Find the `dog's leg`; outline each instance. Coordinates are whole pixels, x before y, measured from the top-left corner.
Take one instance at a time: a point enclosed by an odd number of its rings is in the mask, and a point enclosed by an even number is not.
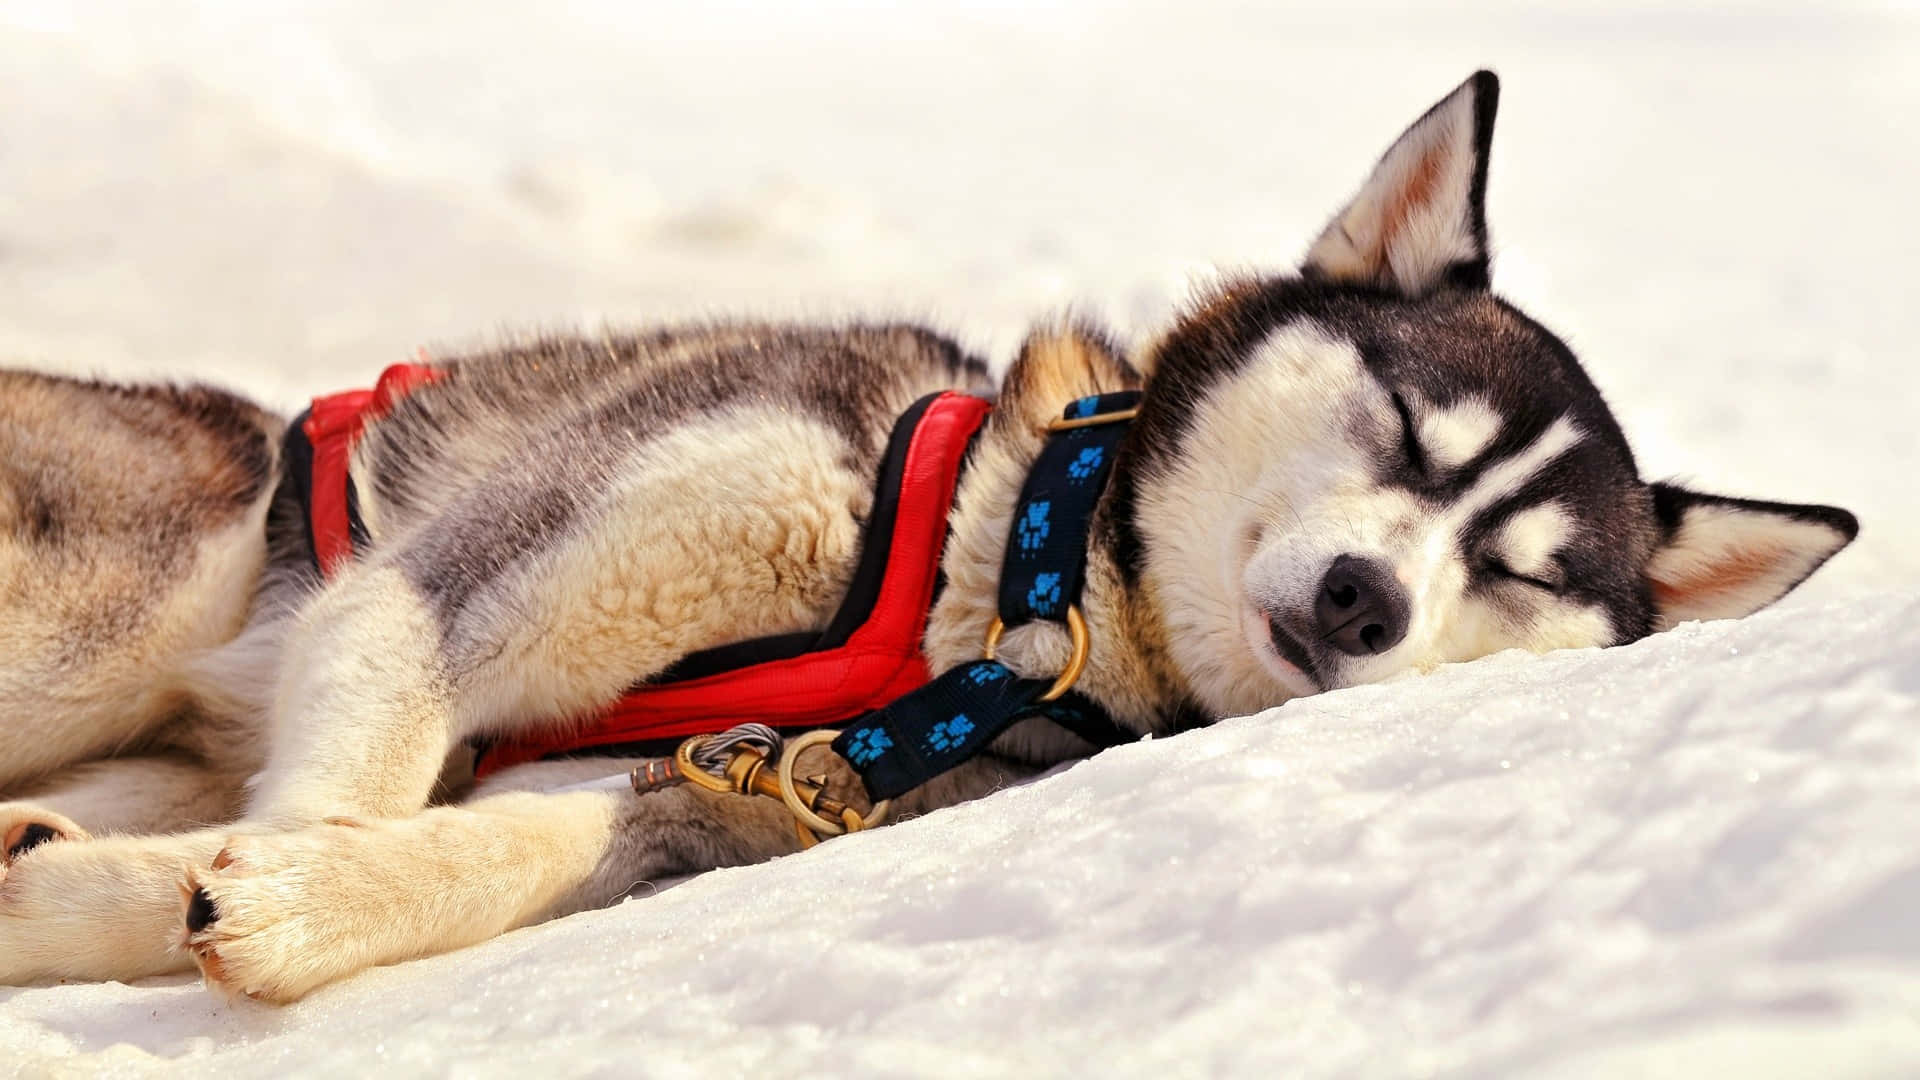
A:
[[[187,866],[206,866],[234,833],[311,825],[329,814],[403,815],[425,804],[448,750],[452,695],[438,675],[437,639],[415,595],[393,574],[370,567],[315,598],[287,635],[271,723],[271,747],[253,814],[243,825],[176,836],[97,839],[87,843],[39,843],[23,851],[0,879],[0,984],[45,977],[130,978],[187,967],[180,926],[181,890]]]
[[[859,548],[856,512],[870,497],[870,479],[840,466],[845,447],[829,432],[783,426],[776,418],[753,445],[719,444],[709,431],[661,440],[599,506],[580,513],[563,539],[486,529],[499,508],[484,500],[379,551],[308,601],[285,631],[269,714],[269,751],[242,833],[304,828],[336,815],[368,819],[368,835],[396,835],[453,853],[451,863],[419,863],[400,846],[376,848],[379,857],[337,867],[319,855],[289,871],[306,888],[336,874],[368,886],[362,895],[396,927],[374,954],[343,947],[345,968],[332,967],[319,946],[284,961],[326,968],[302,987],[385,958],[444,949],[446,939],[426,930],[466,903],[487,917],[451,921],[494,931],[534,916],[518,901],[496,911],[485,896],[514,894],[501,877],[527,872],[516,860],[562,859],[565,841],[537,824],[479,814],[485,828],[456,826],[456,811],[432,812],[421,825],[377,820],[415,814],[425,805],[451,745],[467,735],[536,717],[579,715],[688,651],[729,640],[744,627],[771,633],[817,625],[837,600]],[[91,914],[84,934],[18,922],[45,908],[16,901],[95,844],[42,844],[13,868],[0,894],[0,982],[42,974],[126,977],[150,972],[156,953],[119,949],[107,915],[119,911],[124,926],[147,926],[165,896],[175,941],[181,933],[186,866],[209,867],[220,845],[155,842],[129,849],[125,865],[62,879],[71,890],[57,902]],[[739,460],[781,462],[731,478],[725,501],[689,478],[716,475]],[[596,852],[584,872],[571,862],[551,869],[558,893],[593,870]],[[456,595],[434,592],[435,571],[465,572]],[[15,962],[25,934],[34,954],[70,962]],[[444,869],[472,859],[477,871],[449,883]],[[211,922],[212,893],[183,909]],[[286,910],[307,912],[299,889],[290,884]],[[163,861],[173,859],[162,889],[149,876]]]
[[[465,736],[545,718],[586,714],[689,651],[752,635],[822,627],[845,588],[861,545],[858,516],[871,501],[871,478],[846,467],[847,444],[827,426],[777,413],[756,420],[743,435],[739,415],[649,440],[605,480],[589,482],[569,474],[502,479],[482,497],[454,502],[427,526],[405,535],[314,597],[288,632],[274,705],[269,760],[248,817],[293,826],[336,815],[393,817],[422,808],[451,746]],[[715,499],[714,477],[724,477],[725,499]]]
[[[0,983],[11,985],[44,978],[125,979],[186,969],[191,961],[181,946],[179,885],[182,866],[206,863],[233,834],[229,828],[163,837],[104,837],[83,843],[43,843],[26,851],[0,874]]]
[[[395,926],[384,939],[399,943],[365,960],[346,947],[342,964],[305,987],[373,962],[452,947],[422,928],[458,912],[461,881],[483,896],[496,889],[510,897],[506,879],[524,872],[517,860],[561,860],[571,832],[543,833],[539,824],[487,813],[468,829],[454,811],[430,813],[426,825],[377,821],[416,813],[427,802],[450,747],[501,701],[517,702],[551,670],[517,661],[517,649],[483,642],[474,650],[487,659],[466,668],[462,679],[449,678],[433,613],[399,573],[378,563],[366,566],[315,598],[288,632],[274,706],[268,760],[244,827],[213,834],[40,845],[27,852],[0,884],[0,983],[47,976],[128,978],[180,967],[182,892],[188,867],[208,867],[227,835],[302,828],[342,814],[365,818],[371,835],[404,837],[401,847],[377,849],[377,858],[337,865],[323,858],[304,872],[308,886],[335,874],[368,887],[370,904]],[[577,651],[605,697],[617,692],[621,672],[650,671],[672,659],[676,634],[657,625],[642,628],[642,647]],[[526,917],[519,903],[497,912],[481,904],[482,919],[453,918],[456,931],[478,925],[493,933]],[[711,626],[688,625],[687,637],[708,642],[739,613],[714,604]],[[451,852],[448,863],[411,859],[404,845],[415,842]],[[504,629],[538,640],[568,628],[503,622]],[[557,881],[577,880],[592,868],[597,852],[582,872],[567,862],[550,868]],[[448,868],[473,859],[474,873],[446,881]],[[165,942],[143,937],[137,949],[123,943],[165,925]],[[287,844],[312,843],[312,832],[296,834]]]
[[[159,754],[148,756],[111,759],[75,767],[24,793],[19,801],[0,802],[0,865],[5,865],[42,843],[60,840],[83,840],[100,833],[152,834],[208,826],[232,820],[241,808],[243,779],[182,755]]]
[[[30,800],[0,804],[0,985],[44,978],[127,979],[191,967],[179,927],[182,868],[207,863],[238,827],[230,825],[174,835],[128,836],[113,833],[173,831],[232,819],[243,799],[243,777],[182,754],[101,761],[69,770],[28,795]]]
[[[699,868],[761,860],[797,847],[783,809],[768,800],[682,788],[637,798],[630,790],[507,794],[463,806],[436,808],[407,819],[343,820],[291,833],[235,838],[204,869],[191,871],[182,935],[211,987],[273,1001],[293,1000],[315,987],[368,967],[453,950],[552,915],[556,909],[604,905],[647,878]]]
[[[208,981],[218,988],[270,1000],[288,1000],[366,967],[463,948],[520,926],[611,903],[650,879],[760,861],[798,849],[792,818],[772,799],[713,793],[688,785],[636,796],[621,779],[608,787],[544,793],[513,791],[399,820],[342,821],[296,832],[235,838],[207,870],[193,870],[183,911],[186,940]],[[1027,772],[987,758],[974,760],[903,799],[897,810],[910,813],[979,796]],[[842,761],[825,755],[807,771],[826,771],[835,794],[846,797],[857,782]],[[513,787],[512,770],[493,783]]]
[[[316,596],[286,633],[281,671],[270,710],[269,752],[247,815],[249,821],[294,828],[336,815],[391,817],[414,813],[426,804],[451,746],[463,733],[456,728],[456,689],[441,656],[439,631],[432,614],[398,569],[380,563],[360,570]]]

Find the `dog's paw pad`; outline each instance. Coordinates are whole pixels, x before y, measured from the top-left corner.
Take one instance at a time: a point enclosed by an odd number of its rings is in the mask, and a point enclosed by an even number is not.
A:
[[[219,919],[219,909],[204,888],[195,888],[188,898],[185,916],[188,933],[195,934],[199,933]]]
[[[209,865],[187,866],[178,879],[177,941],[199,968],[209,988],[225,996],[272,1002],[291,1002],[323,984],[378,963],[417,954],[418,933],[395,919],[414,910],[387,897],[394,857],[408,851],[410,839],[396,823],[362,819],[355,827],[327,824],[286,833],[233,836]]]
[[[9,861],[22,855],[42,843],[59,838],[59,830],[38,821],[15,826],[8,838],[6,854]]]
[[[189,870],[178,886],[183,906],[182,918],[185,930],[182,943],[209,987],[229,997],[255,997],[243,988],[234,984],[229,966],[221,955],[222,936],[217,925],[221,915],[221,907],[201,879],[201,874]],[[231,861],[223,849],[215,863],[222,865]]]
[[[0,830],[0,868],[9,865],[44,844],[55,841],[87,839],[87,834],[65,819],[50,815],[23,816]]]

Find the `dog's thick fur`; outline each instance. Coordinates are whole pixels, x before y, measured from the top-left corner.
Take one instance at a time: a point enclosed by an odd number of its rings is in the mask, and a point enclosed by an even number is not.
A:
[[[851,576],[889,425],[914,399],[941,388],[993,391],[986,366],[938,334],[913,326],[802,327],[723,325],[637,336],[536,339],[473,355],[435,356],[448,372],[370,427],[351,463],[372,545],[333,581],[315,574],[297,504],[277,482],[282,421],[230,395],[202,388],[126,387],[0,372],[0,980],[123,978],[197,965],[216,988],[282,1001],[365,967],[442,951],[621,896],[645,878],[765,859],[795,848],[792,827],[776,803],[683,787],[650,794],[573,783],[632,764],[581,760],[520,765],[474,788],[458,762],[464,741],[586,715],[695,649],[824,625]],[[1416,121],[1312,247],[1300,275],[1233,281],[1203,299],[1133,364],[1097,331],[1072,325],[1034,333],[1010,367],[959,493],[925,650],[936,672],[979,655],[1016,497],[1047,420],[1084,394],[1143,387],[1146,395],[1094,524],[1083,605],[1094,646],[1080,689],[1143,734],[1499,650],[1616,645],[1684,619],[1741,616],[1783,595],[1853,537],[1854,519],[1836,509],[1717,498],[1641,481],[1617,424],[1563,342],[1491,293],[1483,197],[1497,82],[1482,72]],[[1027,721],[977,759],[904,799],[908,814],[974,797],[1090,749],[1046,722]],[[1021,672],[1050,676],[1066,661],[1064,633],[1039,623],[1008,632],[1001,654]]]

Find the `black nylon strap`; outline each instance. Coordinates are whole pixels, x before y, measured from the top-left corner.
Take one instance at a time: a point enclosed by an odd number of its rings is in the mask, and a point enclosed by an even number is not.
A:
[[[859,773],[871,799],[895,798],[975,756],[1047,690],[1049,680],[1018,679],[1011,670],[996,661],[979,660],[954,668],[917,690],[864,717],[844,730],[832,745]]]
[[[1056,432],[1050,436],[1026,479],[1003,561],[998,601],[999,616],[1009,628],[1037,619],[1064,621],[1066,608],[1078,601],[1083,584],[1089,525],[1128,425],[1122,421]],[[1065,409],[1064,419],[1071,420],[1130,409],[1138,403],[1138,392],[1123,392],[1079,399]]]
[[[898,797],[976,755],[1014,722],[1042,714],[1097,746],[1116,745],[1134,738],[1090,699],[1071,693],[1050,704],[1039,701],[1052,685],[1051,679],[1021,679],[999,661],[982,659],[954,667],[922,687],[848,725],[832,745],[854,767],[874,800]],[[1024,484],[1000,577],[999,612],[1008,627],[1039,619],[1061,622],[1082,593],[1089,526],[1127,427],[1123,419],[1054,433],[1049,437]],[[1131,409],[1140,395],[1128,392],[1079,399],[1067,408],[1064,418],[1070,420]]]

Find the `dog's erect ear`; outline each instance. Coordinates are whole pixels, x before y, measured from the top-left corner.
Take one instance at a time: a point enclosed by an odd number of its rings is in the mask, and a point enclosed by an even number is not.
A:
[[[1499,92],[1498,78],[1490,71],[1480,71],[1426,113],[1392,145],[1358,193],[1335,217],[1311,247],[1302,270],[1306,276],[1386,288],[1417,297],[1441,286],[1480,289],[1489,287],[1489,257],[1484,210],[1488,157]]]
[[[1702,494],[1658,482],[1652,486],[1655,509],[1666,536],[1649,563],[1648,574],[1662,630],[1684,621],[1743,617],[1784,596],[1857,535],[1858,521],[1847,511],[1828,506],[1773,503]]]

